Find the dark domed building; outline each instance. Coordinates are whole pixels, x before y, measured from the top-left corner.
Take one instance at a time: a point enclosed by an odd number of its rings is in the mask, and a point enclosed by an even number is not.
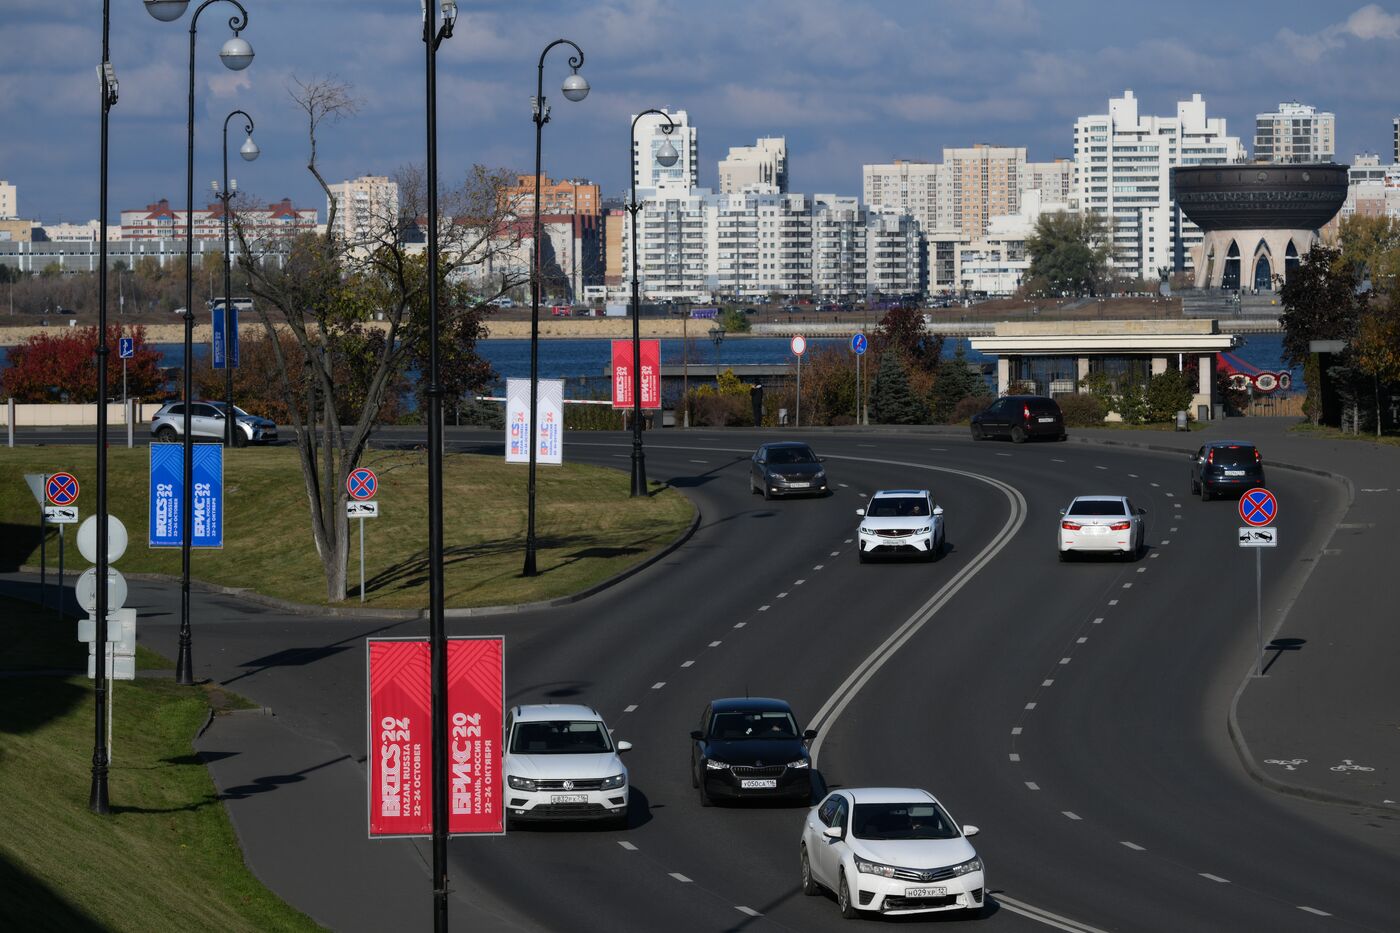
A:
[[[1319,238],[1318,230],[1335,216],[1345,200],[1348,188],[1348,166],[1333,163],[1307,164],[1246,164],[1185,166],[1172,169],[1173,197],[1181,209],[1205,234],[1201,243],[1192,249],[1197,288],[1252,289],[1271,290],[1286,277]]]

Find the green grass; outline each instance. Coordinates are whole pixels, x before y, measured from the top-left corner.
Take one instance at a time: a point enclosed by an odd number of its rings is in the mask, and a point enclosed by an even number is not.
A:
[[[113,683],[113,762],[109,776],[111,814],[101,817],[88,811],[94,715],[93,692],[86,676],[0,676],[0,800],[4,801],[4,831],[0,833],[0,930],[256,931],[318,929],[313,922],[272,895],[246,868],[234,833],[205,766],[193,756],[192,740],[210,710],[211,695],[204,689],[177,686],[170,681],[141,679]],[[76,621],[24,603],[0,598],[0,670],[11,671],[85,666],[86,647],[76,641]]]
[[[1324,439],[1368,442],[1379,445],[1400,447],[1400,434],[1392,433],[1387,433],[1377,437],[1374,431],[1369,432],[1363,431],[1354,434],[1329,426],[1315,425],[1305,420],[1289,430],[1294,433]]]
[[[491,457],[450,454],[444,458],[445,603],[449,607],[500,605],[554,598],[580,591],[627,568],[674,540],[693,519],[693,506],[675,490],[663,489],[647,499],[629,499],[629,476],[621,471],[577,464],[539,467],[537,487],[537,577],[521,577],[526,523],[526,469]],[[228,450],[225,466],[225,546],[221,551],[197,549],[192,556],[193,578],[304,603],[327,603],[324,573],[311,536],[309,511],[297,451],[289,447]],[[366,605],[372,608],[421,608],[427,606],[426,503],[426,456],[422,452],[369,452],[362,463],[379,473],[381,518],[366,520]],[[79,508],[90,515],[95,497],[95,452],[87,446],[0,448],[0,567],[40,563],[38,509],[22,474],[68,470],[83,484]],[[109,449],[109,510],[123,521],[133,541],[115,567],[124,572],[180,573],[180,550],[147,548],[148,455],[146,449]],[[347,604],[358,605],[358,529],[352,520]],[[88,565],[79,557],[70,528],[66,559],[75,574]],[[56,541],[47,548],[50,568],[56,567]]]
[[[1105,422],[1092,425],[1092,429],[1101,429],[1125,431],[1145,431],[1174,432],[1176,428],[1175,422],[1159,422],[1139,424],[1130,424],[1122,422]],[[1193,420],[1188,420],[1189,431],[1195,431],[1204,430],[1208,424]],[[1076,427],[1069,427],[1068,430],[1072,433]]]

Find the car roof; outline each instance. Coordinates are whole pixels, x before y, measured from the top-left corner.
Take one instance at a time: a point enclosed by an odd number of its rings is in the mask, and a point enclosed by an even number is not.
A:
[[[919,496],[932,497],[928,489],[892,489],[890,490],[878,490],[873,493],[871,497],[892,496]]]
[[[774,442],[766,443],[760,446],[768,449],[781,448],[811,448],[807,442],[799,441],[783,441],[781,442]]]
[[[1055,401],[1052,397],[1048,396],[1032,395],[1008,395],[1003,397],[1006,400],[1020,401],[1025,400],[1036,400]]]
[[[1127,500],[1127,496],[1115,495],[1097,495],[1083,495],[1074,497],[1072,502],[1089,501],[1104,501],[1123,502]]]
[[[724,698],[712,700],[710,705],[713,712],[754,711],[780,711],[791,712],[790,705],[785,701],[780,699],[764,697],[743,697],[739,698]]]
[[[602,717],[592,708],[579,704],[533,704],[516,706],[514,710],[515,721],[547,721],[568,719],[575,720],[593,720],[602,721]]]
[[[1254,449],[1257,445],[1251,442],[1236,440],[1213,440],[1205,443],[1204,446],[1210,448],[1227,448],[1232,447],[1249,448]]]
[[[841,788],[839,792],[846,794],[857,804],[874,803],[905,803],[923,800],[936,801],[934,795],[924,789],[891,787],[866,787],[862,788]]]

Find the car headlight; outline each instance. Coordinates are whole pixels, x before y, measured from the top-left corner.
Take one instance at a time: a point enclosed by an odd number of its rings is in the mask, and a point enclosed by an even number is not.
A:
[[[981,871],[983,866],[979,856],[958,865],[952,866],[951,870],[955,875],[959,876],[974,872]]]
[[[507,779],[510,788],[525,791],[535,791],[537,788],[536,781],[508,774]]]
[[[814,480],[822,480],[826,478],[825,470],[818,470],[814,475]]]
[[[922,527],[918,529],[917,534],[926,534],[931,532],[932,526],[928,525]]]
[[[873,530],[868,528],[862,525],[859,529],[859,532],[861,535],[872,536],[877,533]]]
[[[870,874],[888,878],[892,878],[895,876],[896,868],[892,866],[882,864],[868,861],[861,859],[857,859],[855,863],[859,873]]]
[[[806,769],[810,767],[809,759],[803,758],[789,762],[786,767],[793,769]]]
[[[626,784],[626,775],[622,773],[604,778],[601,783],[600,788],[604,790],[614,789],[622,787]]]
[[[707,770],[725,770],[730,769],[731,765],[728,763],[711,759],[707,759],[705,765]]]

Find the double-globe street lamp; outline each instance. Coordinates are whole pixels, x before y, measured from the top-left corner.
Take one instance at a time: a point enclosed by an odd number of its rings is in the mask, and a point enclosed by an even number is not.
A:
[[[224,284],[223,319],[223,344],[222,349],[225,373],[225,444],[229,449],[235,445],[236,418],[233,397],[233,375],[234,361],[230,351],[235,342],[235,316],[231,302],[230,207],[230,202],[236,193],[236,180],[229,179],[228,164],[228,123],[234,116],[241,115],[246,119],[246,139],[239,151],[242,158],[250,162],[258,158],[260,151],[252,137],[255,121],[245,112],[238,108],[227,115],[223,125],[223,188],[221,193],[218,182],[213,183],[214,194],[222,203],[223,225],[223,274]]]
[[[224,43],[219,54],[224,66],[239,72],[250,65],[254,56],[253,47],[239,35],[248,23],[248,13],[239,0],[203,0],[193,14],[189,35],[187,134],[187,192],[185,285],[186,289],[183,368],[183,422],[182,426],[183,470],[180,523],[182,559],[181,610],[176,674],[176,682],[183,685],[193,685],[190,619],[190,588],[193,485],[192,427],[193,387],[192,383],[193,355],[192,343],[194,322],[193,301],[193,233],[195,54],[198,20],[202,12],[214,2],[232,3],[240,11],[227,21],[234,35]],[[173,21],[182,16],[190,0],[144,0],[147,11],[159,21]]]
[[[631,195],[627,208],[630,218],[631,302],[633,357],[633,414],[632,423],[633,439],[631,459],[631,497],[642,497],[648,494],[642,442],[642,386],[640,368],[640,332],[639,271],[640,259],[637,248],[638,215],[641,209],[636,193],[638,173],[641,161],[637,156],[636,127],[643,116],[653,113],[666,118],[666,124],[661,128],[666,137],[654,156],[656,162],[664,167],[672,167],[680,156],[669,138],[676,125],[668,113],[653,108],[642,111],[633,118],[630,133],[629,158],[631,177]]]
[[[542,251],[540,247],[541,227],[541,161],[543,125],[550,120],[550,110],[543,92],[543,74],[545,59],[550,50],[563,43],[571,46],[578,55],[568,57],[572,72],[560,88],[566,99],[576,102],[585,99],[590,89],[588,82],[577,72],[584,62],[584,54],[579,46],[571,40],[560,38],[545,47],[539,58],[537,73],[537,95],[532,98],[533,121],[535,125],[535,158],[531,284],[530,396],[527,420],[528,426],[527,530],[523,575],[528,577],[537,574],[536,546],[536,481],[539,426],[536,422],[538,399],[538,364],[539,312],[542,285],[541,274]]]

